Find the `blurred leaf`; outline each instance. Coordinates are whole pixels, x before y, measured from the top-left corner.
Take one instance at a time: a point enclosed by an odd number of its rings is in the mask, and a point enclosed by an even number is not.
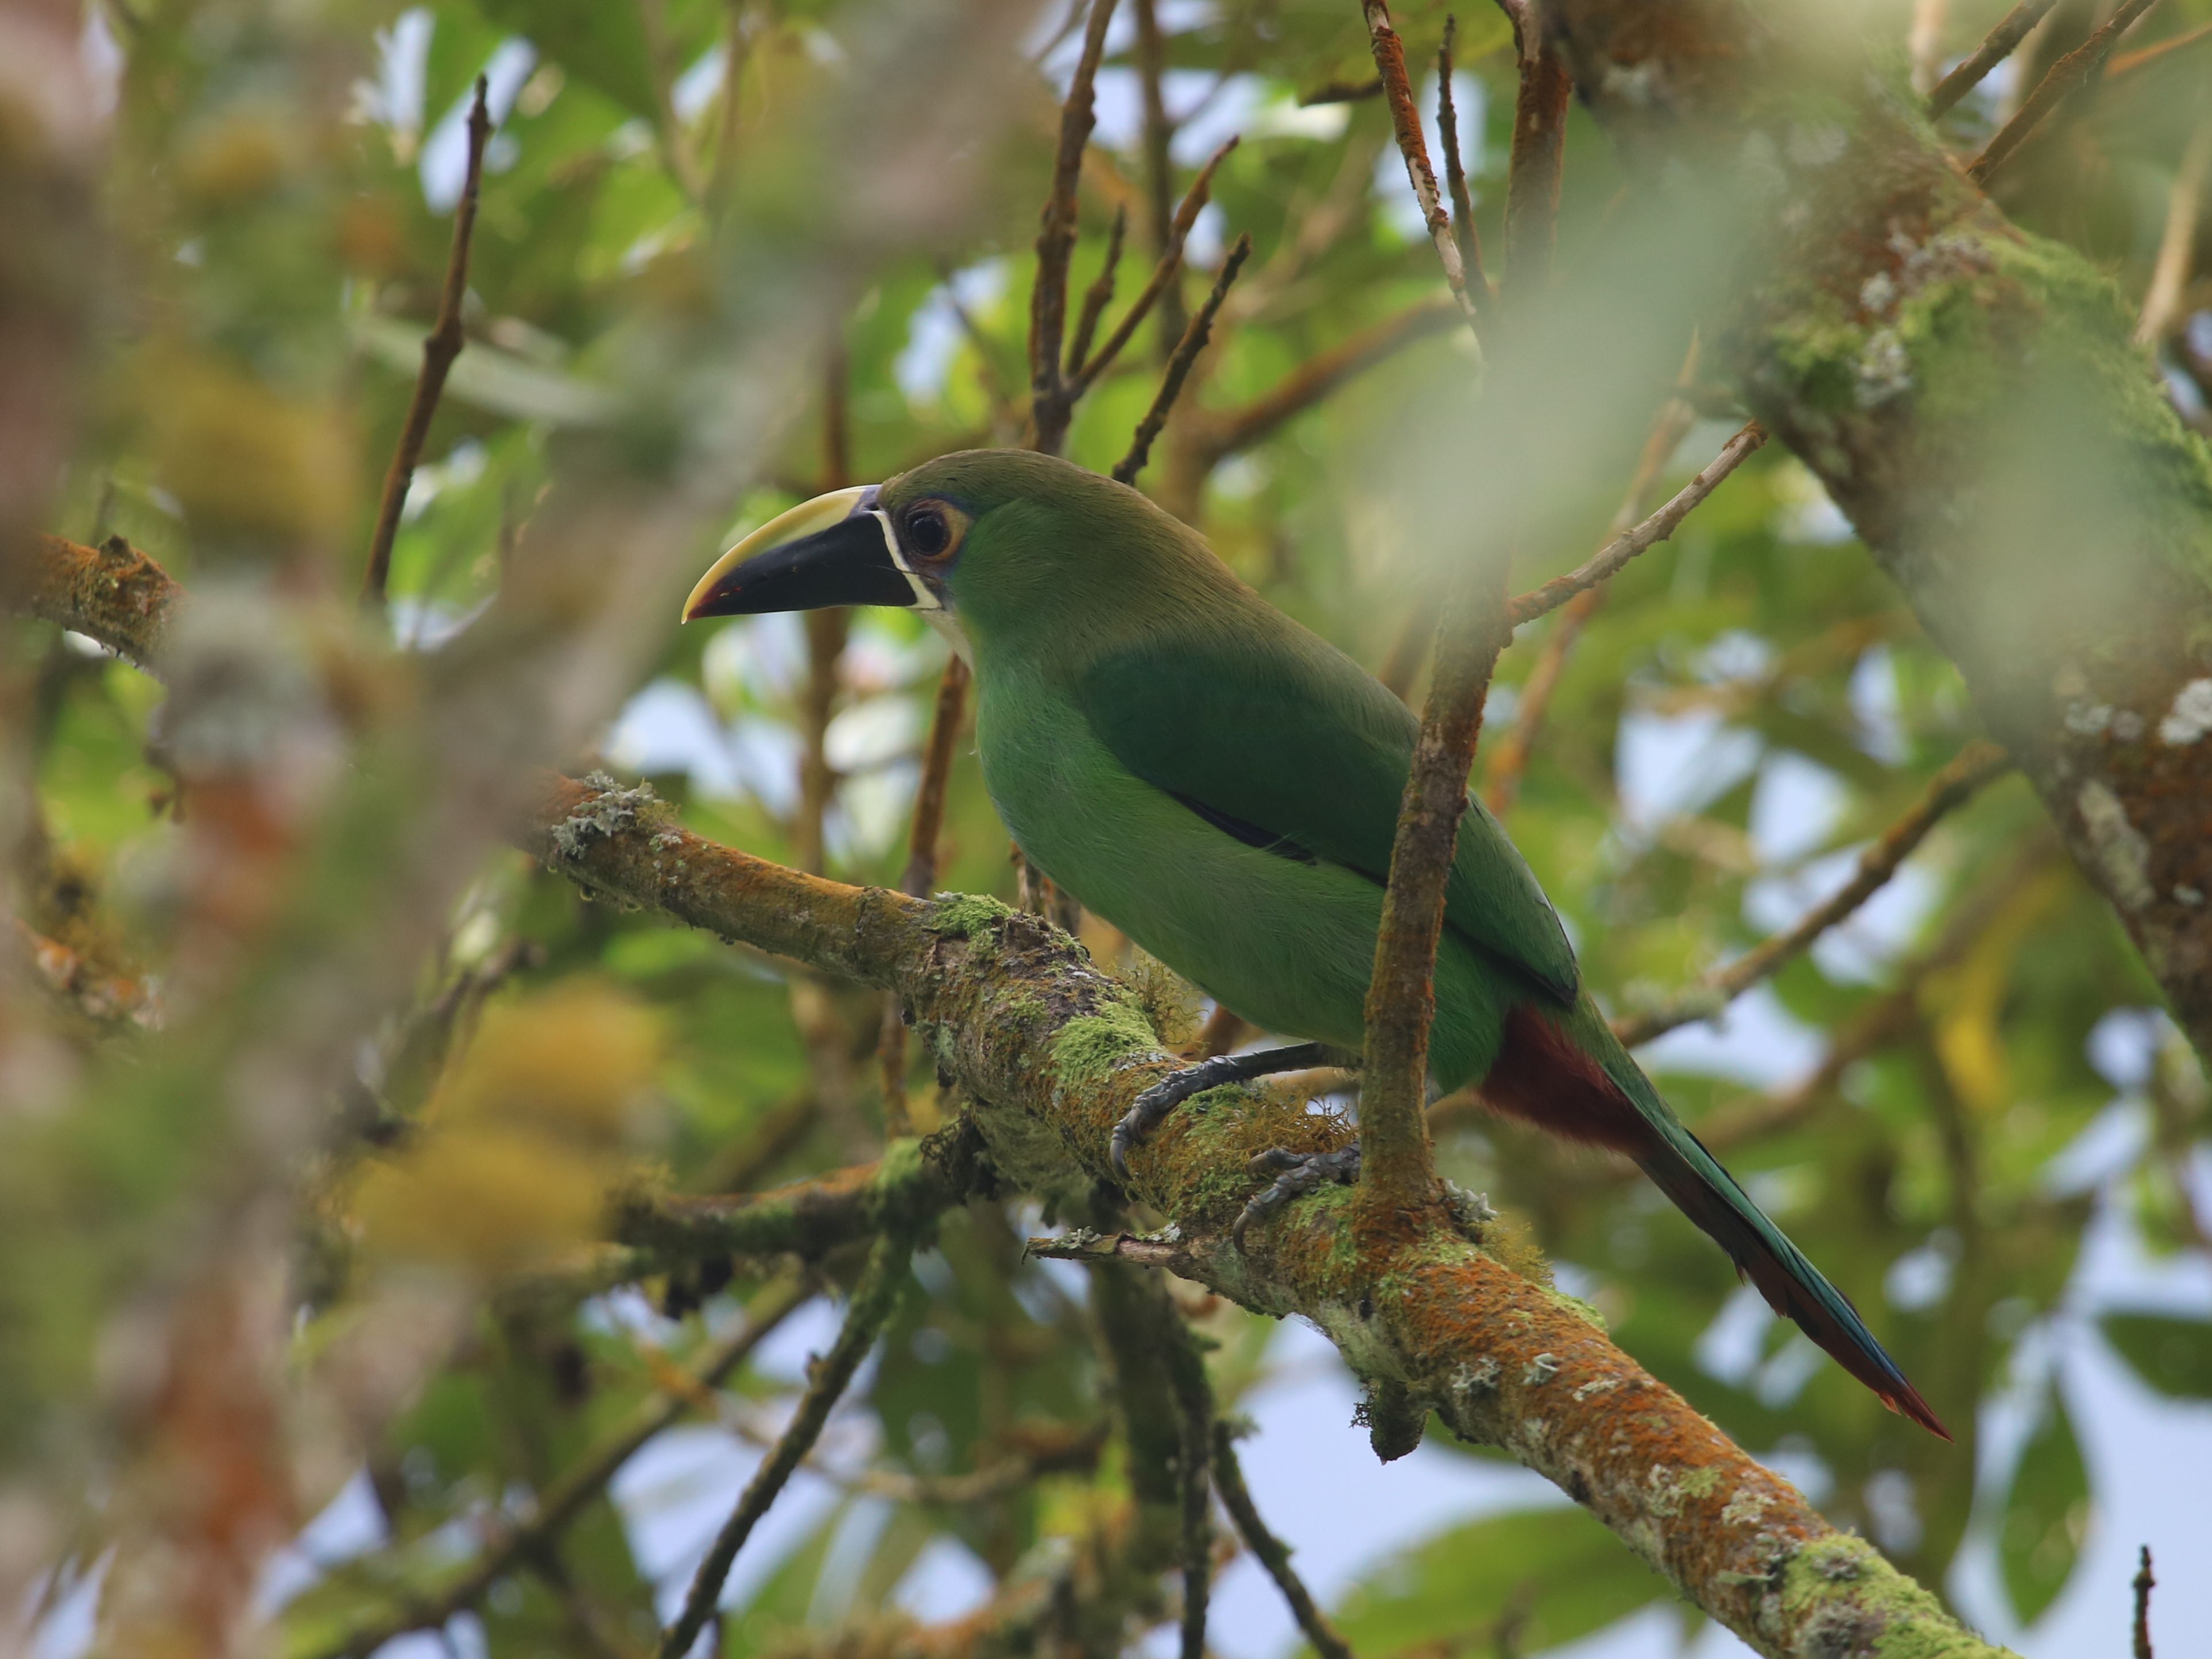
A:
[[[2033,1624],[2060,1594],[2076,1565],[2091,1511],[2087,1474],[2062,1391],[2053,1383],[2045,1391],[2041,1418],[2022,1450],[2004,1504],[1997,1541],[2002,1579],[2015,1614],[2022,1624]]]
[[[1360,1654],[1389,1655],[1421,1644],[1475,1642],[1514,1612],[1525,1610],[1524,1650],[1533,1652],[1563,1644],[1604,1627],[1656,1600],[1672,1598],[1673,1589],[1587,1512],[1574,1506],[1508,1512],[1441,1533],[1354,1583],[1334,1614],[1349,1644]]]
[[[2100,1316],[2100,1325],[2106,1337],[2142,1380],[2159,1392],[2174,1398],[2212,1399],[2212,1321],[2141,1311],[2112,1311]]]

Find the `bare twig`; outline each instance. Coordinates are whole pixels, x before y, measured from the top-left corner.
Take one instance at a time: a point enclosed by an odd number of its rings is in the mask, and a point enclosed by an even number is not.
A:
[[[700,1398],[736,1369],[812,1291],[804,1282],[794,1278],[779,1282],[754,1299],[742,1328],[713,1346],[697,1364],[648,1398],[628,1420],[586,1453],[574,1467],[540,1493],[529,1519],[508,1524],[489,1540],[480,1555],[438,1589],[414,1595],[388,1613],[361,1624],[317,1653],[316,1659],[360,1659],[410,1632],[438,1628],[477,1601],[530,1554],[556,1540],[641,1446],[682,1419]]]
[[[1540,23],[1524,5],[1505,8],[1513,24],[1519,72],[1508,176],[1504,289],[1509,299],[1523,301],[1540,291],[1549,275],[1555,240],[1562,177],[1565,122],[1572,91],[1571,77],[1564,58],[1556,52]]]
[[[2057,0],[2021,0],[1996,26],[1977,49],[1936,83],[1928,96],[1927,111],[1931,118],[1940,117],[1954,106],[2002,61],[2012,53],[2045,14],[2057,3]]]
[[[2141,343],[2154,345],[2163,339],[2179,313],[2184,291],[2191,275],[2195,240],[2209,175],[2212,171],[2212,112],[2200,118],[2179,161],[2169,194],[2167,212],[2152,276],[2142,303],[2134,337]]]
[[[696,207],[707,206],[707,184],[690,148],[682,119],[674,106],[674,83],[680,67],[668,27],[665,0],[636,0],[641,27],[645,39],[647,66],[654,101],[653,126],[658,146],[668,174],[687,202]]]
[[[479,75],[467,123],[468,150],[464,186],[456,207],[453,235],[438,316],[422,347],[422,363],[392,460],[386,476],[361,597],[364,608],[380,609],[386,599],[392,547],[409,489],[448,373],[465,344],[462,318],[471,239],[478,205],[483,155],[492,126],[488,110],[488,80]]]
[[[965,660],[956,654],[949,659],[939,679],[910,823],[908,860],[902,876],[901,890],[916,897],[927,897],[936,880],[938,856],[950,771],[964,712],[969,672]],[[906,1087],[907,1051],[905,1015],[896,995],[887,994],[878,1046],[886,1137],[895,1138],[911,1132]]]
[[[1603,604],[1607,587],[1601,582],[1577,594],[1565,606],[1521,685],[1510,730],[1490,747],[1485,803],[1496,816],[1510,811],[1569,657],[1588,621]],[[1667,464],[1695,418],[1694,411],[1679,396],[1668,398],[1656,418],[1621,503],[1608,532],[1608,540],[1628,533],[1650,510],[1650,500]],[[1680,379],[1686,382],[1693,374],[1699,349],[1693,341]]]
[[[1484,702],[1498,656],[1510,637],[1504,589],[1506,560],[1492,555],[1455,574],[1437,632],[1437,667],[1425,706],[1396,827],[1365,1014],[1364,1072],[1359,1128],[1362,1159],[1358,1213],[1363,1230],[1382,1231],[1413,1223],[1434,1202],[1435,1180],[1432,1151],[1423,1117],[1429,1037],[1435,1006],[1433,973],[1458,828],[1468,805],[1467,783],[1480,734]]]
[[[1094,0],[1081,52],[1063,106],[1052,185],[1041,216],[1041,228],[1035,244],[1037,268],[1031,302],[1029,350],[1033,404],[1034,448],[1055,454],[1064,439],[1071,398],[1064,395],[1060,365],[1066,317],[1069,264],[1079,228],[1077,196],[1084,154],[1095,123],[1094,83],[1116,0]]]
[[[1941,818],[2013,765],[2009,755],[1996,744],[1978,740],[1970,744],[1934,778],[1918,801],[1861,854],[1854,876],[1834,896],[1807,914],[1796,926],[1767,939],[1706,977],[1695,991],[1663,1008],[1616,1022],[1616,1035],[1633,1047],[1682,1024],[1711,1016],[1752,986],[1772,975],[1857,909],[1893,876]]]
[[[1213,1479],[1225,1509],[1248,1546],[1274,1582],[1302,1632],[1322,1659],[1354,1659],[1352,1649],[1316,1602],[1291,1564],[1289,1548],[1267,1529],[1244,1481],[1234,1445],[1235,1430],[1230,1423],[1221,1420],[1214,1428]]]
[[[2119,38],[2151,9],[2158,0],[2123,0],[2112,16],[2080,46],[2056,62],[2020,108],[1966,169],[1976,182],[1985,185],[1996,169],[2006,161],[2061,103],[2101,75],[2106,61]]]
[[[2107,82],[2130,75],[2165,58],[2169,55],[2212,39],[2212,22],[2208,22],[2150,46],[2113,57],[2107,64],[2106,77]]]
[[[1115,362],[1179,269],[1188,233],[1210,198],[1212,179],[1219,165],[1240,143],[1233,135],[1206,161],[1188,188],[1171,224],[1169,245],[1131,307],[1097,351],[1069,380],[1063,395],[1070,404],[1083,395]]]
[[[2132,1629],[2132,1659],[2154,1659],[2148,1620],[2150,1595],[2156,1582],[2153,1575],[2151,1550],[2148,1545],[2141,1546],[2139,1570],[2132,1580],[2134,1613]]]
[[[1132,484],[1146,463],[1152,446],[1164,427],[1194,362],[1207,343],[1211,330],[1228,292],[1251,251],[1250,236],[1242,234],[1226,255],[1220,272],[1206,301],[1188,325],[1168,362],[1159,390],[1133,434],[1130,448],[1111,473],[1121,483]]]
[[[1441,147],[1443,150],[1453,232],[1469,291],[1479,308],[1486,307],[1493,296],[1484,267],[1460,143],[1453,87],[1454,54],[1457,27],[1456,16],[1448,15],[1438,54],[1437,118]]]
[[[1427,225],[1453,295],[1471,323],[1477,316],[1450,216],[1443,207],[1407,75],[1402,43],[1393,26],[1386,0],[1363,0],[1363,11],[1372,52],[1392,118],[1394,131],[1418,205]]]
[[[1103,261],[1098,276],[1086,291],[1078,325],[1068,346],[1065,374],[1075,376],[1091,349],[1098,325],[1113,297],[1118,270],[1125,240],[1127,215],[1125,204],[1116,208]]]
[[[877,1332],[892,1309],[911,1247],[910,1241],[895,1230],[878,1237],[853,1297],[843,1327],[830,1353],[810,1366],[810,1381],[793,1421],[747,1485],[733,1512],[711,1545],[695,1577],[680,1613],[664,1633],[657,1650],[658,1659],[683,1659],[707,1623],[740,1548],[818,1437],[830,1413],[874,1342]]]
[[[1716,459],[1649,518],[1613,538],[1576,569],[1510,600],[1508,614],[1516,629],[1544,615],[1583,592],[1608,580],[1643,551],[1669,538],[1689,513],[1703,501],[1741,462],[1767,441],[1765,429],[1754,421],[1747,423],[1729,439]]]

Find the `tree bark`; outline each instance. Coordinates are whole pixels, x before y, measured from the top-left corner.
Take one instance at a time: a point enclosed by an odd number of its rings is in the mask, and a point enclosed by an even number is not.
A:
[[[1716,354],[1753,412],[1821,481],[1963,678],[1984,720],[2033,781],[2082,872],[2112,903],[2200,1054],[2212,1057],[2212,453],[2168,404],[2148,356],[2131,342],[2132,307],[2086,258],[2013,227],[1942,147],[1910,88],[1850,33],[1850,8],[1759,8],[1739,0],[1546,0],[1546,24],[1589,105],[1633,167],[1760,200],[1766,232],[1751,251]]]

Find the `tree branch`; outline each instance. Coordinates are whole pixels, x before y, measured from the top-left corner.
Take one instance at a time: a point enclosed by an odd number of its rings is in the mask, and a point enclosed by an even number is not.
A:
[[[1362,9],[1371,48],[1407,176],[1456,304],[1472,325],[1477,315],[1450,216],[1443,208],[1407,74],[1402,44],[1393,26],[1386,0],[1363,0]]]
[[[2021,0],[1989,33],[1978,48],[1934,85],[1928,95],[1926,108],[1930,119],[1939,118],[1953,108],[2003,59],[2010,55],[2044,16],[2056,5],[2057,0]]]
[[[2158,0],[2123,0],[2112,16],[2080,46],[2056,62],[2021,107],[1966,168],[1967,174],[1978,184],[1985,185],[1990,177],[2065,99],[2101,75],[2106,59],[2121,35],[2148,10]]]
[[[492,127],[488,111],[488,80],[479,75],[467,123],[467,158],[463,190],[456,207],[453,242],[437,318],[422,346],[422,363],[393,457],[386,477],[361,596],[363,607],[379,610],[385,603],[392,548],[409,488],[448,374],[465,343],[461,314],[466,290],[470,249],[479,198],[483,155]]]
[[[1753,420],[1731,437],[1717,457],[1648,519],[1612,538],[1580,567],[1510,601],[1509,616],[1515,629],[1543,616],[1579,593],[1601,585],[1647,549],[1669,538],[1687,515],[1750,455],[1764,445],[1769,434],[1759,422]]]
[[[1244,1482],[1235,1448],[1235,1428],[1226,1421],[1217,1421],[1214,1431],[1213,1479],[1224,1506],[1242,1537],[1277,1586],[1301,1632],[1322,1659],[1355,1659],[1349,1644],[1315,1601],[1290,1562],[1290,1549],[1267,1529]]]
[[[1133,1156],[1133,1194],[1176,1225],[1175,1241],[1151,1255],[1253,1310],[1312,1317],[1346,1346],[1363,1374],[1395,1373],[1463,1437],[1499,1445],[1569,1490],[1715,1617],[1767,1654],[1795,1654],[1814,1620],[1954,1640],[1961,1659],[1990,1655],[1861,1540],[1836,1533],[1784,1482],[1752,1461],[1606,1340],[1582,1315],[1503,1267],[1431,1212],[1408,1217],[1401,1237],[1352,1261],[1340,1248],[1350,1191],[1325,1188],[1251,1232],[1252,1249],[1235,1249],[1229,1233],[1254,1183],[1240,1173],[1252,1156],[1274,1146],[1328,1151],[1342,1133],[1328,1121],[1239,1089],[1214,1095],[1208,1111],[1179,1115]],[[705,842],[635,794],[563,783],[541,814],[529,843],[576,881],[758,947],[902,993],[971,1103],[972,1119],[1003,1177],[1039,1194],[1077,1194],[1110,1177],[1110,1132],[1136,1096],[1174,1068],[1127,990],[1043,923],[985,899],[956,896],[927,902],[814,878]],[[1630,1416],[1643,1425],[1632,1440],[1615,1432]]]
[[[1192,227],[1209,199],[1212,178],[1220,163],[1237,148],[1241,139],[1232,135],[1208,160],[1189,185],[1171,225],[1168,248],[1160,257],[1146,283],[1122,319],[1099,349],[1069,380],[1064,394],[1070,403],[1079,398],[1110,368],[1180,269],[1184,246]]]
[[[1129,450],[1112,471],[1112,477],[1123,484],[1133,484],[1146,463],[1152,446],[1162,430],[1193,366],[1207,343],[1211,330],[1230,289],[1252,250],[1249,234],[1241,234],[1226,256],[1218,278],[1198,313],[1193,317],[1169,360],[1156,398],[1134,432]]]
[[[1494,296],[1484,267],[1461,147],[1453,85],[1456,17],[1448,14],[1438,55],[1437,121],[1446,172],[1446,185],[1451,204],[1451,224],[1469,291],[1479,309],[1486,309]]]
[[[1518,79],[1508,176],[1504,290],[1510,301],[1525,301],[1541,290],[1548,278],[1554,246],[1563,173],[1565,131],[1572,85],[1565,63],[1554,48],[1540,20],[1530,15],[1527,7],[1506,10],[1513,23],[1518,64]]]
[[[1437,1189],[1432,1152],[1424,1117],[1429,1037],[1435,1009],[1433,977],[1448,883],[1490,678],[1510,631],[1504,603],[1504,560],[1479,559],[1455,574],[1437,631],[1437,667],[1425,709],[1397,822],[1364,1018],[1365,1040],[1359,1131],[1362,1158],[1358,1216],[1364,1230],[1400,1230],[1433,1207]]]
[[[1064,388],[1060,367],[1070,261],[1078,231],[1078,191],[1084,154],[1095,121],[1094,82],[1116,0],[1094,0],[1081,52],[1062,110],[1052,184],[1042,213],[1042,225],[1036,242],[1036,273],[1032,294],[1029,347],[1032,394],[1033,447],[1046,453],[1057,453],[1065,435],[1073,397]]]
[[[1724,966],[1707,975],[1696,990],[1661,1009],[1615,1021],[1615,1034],[1628,1046],[1638,1046],[1680,1025],[1713,1016],[1741,994],[1807,951],[1823,934],[1848,918],[1888,881],[1942,817],[1972,797],[1986,783],[2012,769],[2011,757],[1996,744],[1973,741],[1936,775],[1918,801],[1861,853],[1852,879],[1789,929],[1771,937]]]
[[[2212,848],[2202,829],[2212,788],[2212,669],[2202,645],[2212,626],[2212,454],[2177,415],[2131,335],[2136,317],[2105,275],[2075,252],[2023,236],[1961,173],[1922,118],[1855,55],[1856,36],[1767,30],[1747,0],[1662,9],[1680,28],[1650,27],[1660,0],[1553,0],[1550,9],[1588,104],[1636,168],[1695,172],[1720,189],[1759,187],[1735,170],[1759,144],[1780,143],[1776,97],[1829,99],[1840,147],[1832,163],[1787,175],[1757,248],[1756,282],[1738,289],[1721,330],[1726,374],[1759,419],[1816,475],[1961,677],[1991,735],[2018,759],[2085,877],[2112,903],[2201,1055],[2212,1048]],[[1672,88],[1664,119],[1627,92],[1647,85]]]
[[[851,1300],[844,1324],[830,1354],[810,1365],[810,1381],[793,1421],[745,1487],[732,1514],[712,1543],[696,1575],[681,1611],[665,1632],[657,1650],[658,1659],[684,1659],[711,1615],[737,1554],[819,1436],[831,1412],[872,1346],[878,1330],[893,1309],[912,1248],[908,1235],[893,1229],[878,1237]]]

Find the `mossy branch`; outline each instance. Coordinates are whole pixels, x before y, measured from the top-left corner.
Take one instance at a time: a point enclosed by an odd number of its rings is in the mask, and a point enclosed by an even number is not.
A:
[[[1362,1256],[1346,1224],[1352,1190],[1328,1188],[1250,1231],[1246,1251],[1233,1247],[1230,1230],[1256,1183],[1245,1165],[1269,1146],[1327,1151],[1344,1143],[1345,1128],[1238,1087],[1206,1094],[1133,1154],[1133,1193],[1173,1225],[1161,1240],[1103,1238],[1090,1253],[1174,1269],[1257,1312],[1307,1317],[1329,1334],[1358,1374],[1401,1387],[1464,1438],[1501,1446],[1579,1500],[1699,1607],[1766,1655],[1795,1656],[1833,1650],[1837,1638],[1966,1659],[2002,1652],[1968,1633],[1864,1540],[1836,1532],[1789,1483],[1759,1464],[1608,1340],[1583,1309],[1504,1266],[1440,1211]],[[526,843],[570,878],[611,896],[897,994],[970,1105],[970,1119],[1001,1178],[1038,1194],[1079,1194],[1109,1179],[1110,1132],[1136,1096],[1176,1066],[1127,988],[1043,921],[975,896],[925,900],[811,878],[702,839],[637,793],[562,781],[550,794]]]

